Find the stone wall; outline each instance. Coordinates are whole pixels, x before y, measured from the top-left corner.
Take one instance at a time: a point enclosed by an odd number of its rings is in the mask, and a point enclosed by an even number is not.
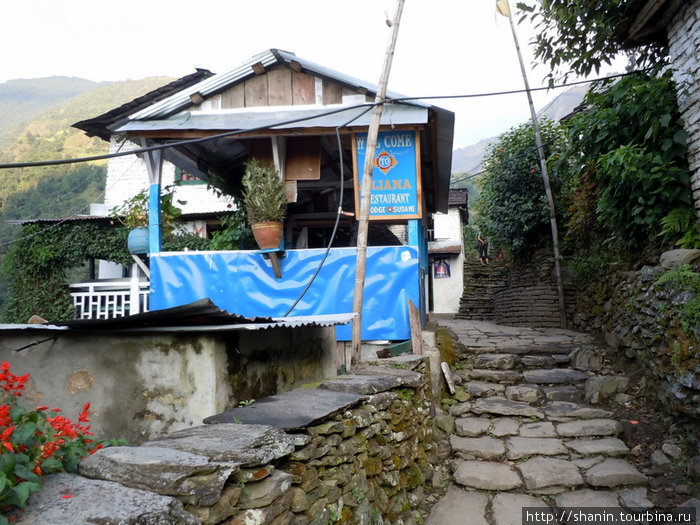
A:
[[[678,84],[677,97],[681,113],[685,123],[685,128],[689,135],[688,142],[688,158],[691,174],[691,183],[697,216],[700,221],[700,67],[700,4],[700,0],[688,0],[674,17],[668,28],[669,46],[669,54],[671,58],[671,66],[674,71],[674,78]]]
[[[29,407],[46,404],[62,409],[65,416],[75,418],[84,404],[90,401],[92,430],[97,439],[125,438],[131,443],[138,443],[181,429],[201,424],[203,419],[237,403],[290,390],[303,383],[321,380],[336,375],[336,347],[334,326],[270,327],[266,329],[201,332],[176,332],[154,328],[152,333],[124,332],[83,332],[43,326],[6,325],[0,329],[0,361],[8,361],[16,375],[30,374],[23,402]]]
[[[353,375],[340,376],[313,388],[298,389],[230,410],[208,419],[212,424],[186,429],[134,447],[115,447],[103,449],[81,463],[80,475],[47,476],[43,492],[33,495],[25,512],[17,514],[19,524],[57,523],[69,505],[75,522],[102,522],[119,517],[121,523],[263,525],[322,525],[340,523],[391,525],[410,522],[424,500],[424,491],[431,478],[437,454],[433,431],[427,359],[419,356],[401,356],[381,361],[385,366],[365,365]],[[70,501],[60,498],[70,493]],[[266,425],[247,421],[275,423]]]
[[[697,344],[697,327],[695,337],[688,336],[678,319],[681,308],[695,296],[687,291],[680,291],[658,285],[657,280],[666,270],[688,262],[699,263],[700,250],[675,250],[662,255],[659,265],[643,267],[637,271],[618,265],[612,266],[602,277],[582,283],[578,291],[572,323],[574,329],[599,334],[608,344],[634,363],[639,368],[639,378],[666,407],[673,412],[700,418],[700,350]]]

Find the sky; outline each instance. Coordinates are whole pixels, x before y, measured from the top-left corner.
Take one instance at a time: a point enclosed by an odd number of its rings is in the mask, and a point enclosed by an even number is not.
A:
[[[190,3],[179,0],[123,0],[109,3],[102,0],[7,0],[0,8],[0,84],[10,79],[73,76],[96,81],[114,81],[159,76],[182,77],[201,67],[219,74],[231,70],[254,55],[272,47],[294,52],[300,57],[378,85],[391,33],[385,19],[393,18],[398,0],[199,0]],[[495,13],[495,0],[405,0],[388,88],[409,96],[461,95],[523,89],[524,84],[508,19]],[[526,95],[522,94],[455,100],[425,100],[455,112],[455,149],[504,132],[530,118]],[[515,26],[532,88],[545,85],[546,67],[534,66],[529,44],[534,30],[526,25]],[[536,109],[543,107],[562,90],[533,93]],[[520,17],[511,0],[515,21]]]

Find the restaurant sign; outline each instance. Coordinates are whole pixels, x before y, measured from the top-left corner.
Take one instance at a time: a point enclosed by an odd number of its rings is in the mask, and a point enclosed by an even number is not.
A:
[[[399,219],[413,219],[421,217],[420,155],[418,131],[412,130],[380,131],[377,139],[370,198],[370,219],[380,220]],[[358,133],[353,136],[354,177],[356,213],[359,217],[362,178],[366,152],[367,140],[367,133]]]

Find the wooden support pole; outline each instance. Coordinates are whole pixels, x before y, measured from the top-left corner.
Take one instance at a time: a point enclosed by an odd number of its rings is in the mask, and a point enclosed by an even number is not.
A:
[[[562,328],[567,328],[565,297],[563,282],[561,271],[560,262],[558,231],[555,206],[551,190],[549,176],[536,113],[522,56],[513,20],[508,7],[507,9],[507,17],[509,21],[515,45],[527,96],[532,121],[536,144],[549,211],[550,223],[553,246],[555,271],[557,284],[560,314],[560,322]],[[507,7],[507,0],[500,0],[504,2]]]
[[[364,163],[362,184],[360,190],[361,195],[359,213],[356,273],[353,300],[353,311],[356,315],[352,325],[352,363],[359,363],[361,356],[361,333],[363,297],[366,269],[366,258],[372,176],[374,165],[377,138],[387,89],[388,81],[396,43],[401,15],[403,10],[404,0],[397,0],[397,7],[394,19],[392,23],[392,32],[389,44],[386,52],[378,89],[375,99],[375,106],[368,133]]]

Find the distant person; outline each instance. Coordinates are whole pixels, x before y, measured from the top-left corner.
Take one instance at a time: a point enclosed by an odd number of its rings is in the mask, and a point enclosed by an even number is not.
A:
[[[480,261],[483,266],[490,263],[488,256],[488,241],[486,237],[482,236],[480,231],[477,236],[477,247],[479,254]]]

